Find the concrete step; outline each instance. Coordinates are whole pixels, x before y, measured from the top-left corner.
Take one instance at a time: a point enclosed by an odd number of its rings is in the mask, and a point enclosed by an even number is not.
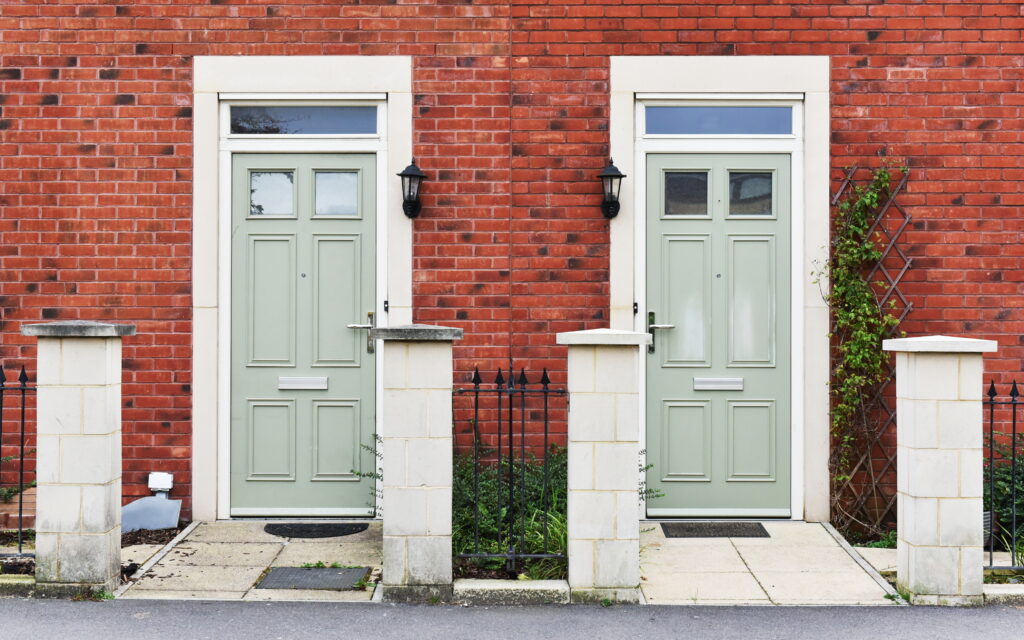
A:
[[[453,595],[453,602],[477,606],[499,605],[504,606],[521,606],[551,604],[568,604],[570,600],[570,590],[566,580],[505,580],[459,579],[454,582]]]

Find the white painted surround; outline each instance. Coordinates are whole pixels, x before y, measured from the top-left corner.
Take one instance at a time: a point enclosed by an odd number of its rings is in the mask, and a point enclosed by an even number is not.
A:
[[[230,262],[227,217],[230,213],[229,182],[230,154],[234,151],[351,152],[370,151],[377,154],[377,314],[379,326],[412,323],[412,226],[401,210],[400,180],[391,178],[405,167],[412,156],[412,59],[406,56],[201,56],[194,58],[193,205],[193,321],[192,378],[193,402],[192,477],[193,518],[200,521],[229,517],[228,469],[230,316]],[[298,137],[261,140],[227,139],[222,107],[226,101],[268,101],[286,105],[297,100],[379,103],[378,136]],[[378,352],[377,383],[378,416],[383,372]],[[389,312],[384,314],[383,302],[388,300]]]
[[[753,56],[731,57],[680,56],[611,57],[610,150],[618,168],[629,177],[623,181],[620,195],[621,213],[610,224],[610,324],[612,329],[645,331],[645,192],[644,157],[647,152],[754,153],[790,153],[793,159],[792,292],[792,473],[791,518],[826,522],[829,518],[829,447],[828,354],[828,310],[810,273],[819,270],[828,257],[829,227],[829,95],[830,59],[826,56]],[[666,103],[736,104],[779,103],[793,104],[803,127],[787,138],[766,136],[663,136],[658,140],[642,139],[637,126],[638,101]],[[641,395],[645,394],[645,367],[640,367]],[[642,425],[645,402],[640,403]]]

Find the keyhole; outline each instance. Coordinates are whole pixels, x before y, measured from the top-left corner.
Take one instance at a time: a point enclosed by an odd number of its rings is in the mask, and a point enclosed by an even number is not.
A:
[[[721,274],[716,274],[716,278],[721,278]]]
[[[302,273],[300,274],[302,278],[305,278],[306,276],[306,274],[304,273]]]

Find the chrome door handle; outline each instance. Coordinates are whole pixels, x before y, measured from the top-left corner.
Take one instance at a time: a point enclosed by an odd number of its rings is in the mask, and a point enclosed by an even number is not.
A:
[[[655,324],[655,312],[651,310],[648,314],[648,321],[647,328],[648,332],[651,336],[651,341],[648,347],[648,353],[655,353],[655,331],[661,329],[675,329],[675,324]]]
[[[375,312],[369,311],[367,314],[367,324],[348,324],[346,328],[353,329],[364,329],[369,330],[376,327],[375,318]],[[368,330],[367,335],[367,353],[374,353],[374,341]]]

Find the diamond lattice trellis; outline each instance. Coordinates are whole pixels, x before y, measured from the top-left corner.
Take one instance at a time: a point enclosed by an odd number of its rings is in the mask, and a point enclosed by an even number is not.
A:
[[[853,438],[853,457],[845,480],[834,484],[832,494],[832,521],[840,530],[866,536],[876,536],[891,528],[896,519],[896,458],[895,435],[896,415],[893,388],[896,373],[889,362],[883,381],[878,385],[862,407]],[[905,171],[890,192],[888,199],[880,205],[868,235],[877,239],[882,256],[864,276],[872,284],[879,304],[902,322],[912,310],[912,304],[900,289],[900,284],[914,262],[899,245],[899,240],[912,218],[896,200],[909,179],[909,171]],[[831,202],[835,208],[856,185],[857,166],[847,171]],[[837,350],[833,348],[832,370],[835,371]],[[890,336],[898,334],[900,330],[897,325],[890,329]],[[830,467],[835,470],[836,461],[834,456]]]

